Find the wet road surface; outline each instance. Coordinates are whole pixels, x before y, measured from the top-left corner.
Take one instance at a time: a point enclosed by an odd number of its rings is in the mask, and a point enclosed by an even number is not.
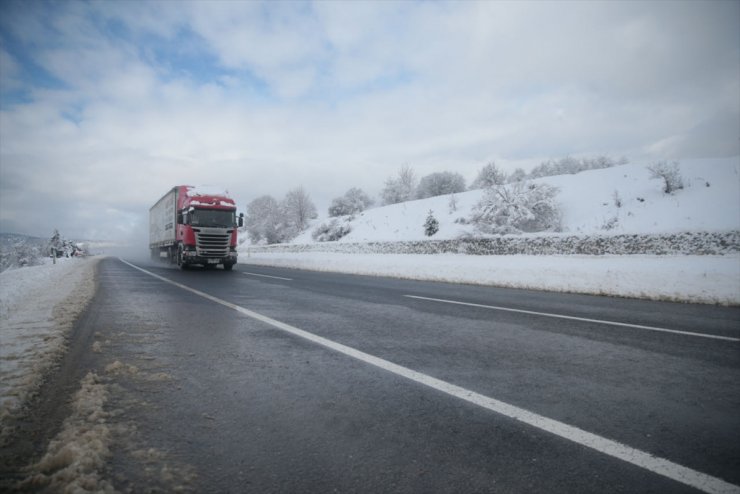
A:
[[[239,265],[233,272],[195,269],[188,271],[111,259],[101,261],[98,293],[78,331],[93,335],[78,372],[94,371],[105,377],[111,393],[107,406],[114,438],[107,474],[119,491],[180,490],[203,492],[697,492],[696,483],[708,492],[740,486],[740,309],[722,308],[332,274]],[[651,454],[667,461],[667,465],[650,463]],[[614,448],[625,444],[627,461]]]

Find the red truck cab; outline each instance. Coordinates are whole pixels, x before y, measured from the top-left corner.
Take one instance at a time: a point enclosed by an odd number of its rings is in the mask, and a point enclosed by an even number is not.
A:
[[[191,265],[215,266],[221,264],[225,270],[231,270],[237,261],[237,227],[243,226],[243,215],[236,216],[236,206],[233,199],[223,192],[210,188],[181,185],[173,188],[150,209],[150,247],[153,257],[165,258],[185,269]]]

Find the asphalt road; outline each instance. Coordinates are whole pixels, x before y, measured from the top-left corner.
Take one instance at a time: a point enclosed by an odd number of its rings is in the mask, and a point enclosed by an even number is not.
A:
[[[740,309],[643,301],[310,272],[239,265],[233,272],[195,269],[187,271],[136,263],[140,269],[113,258],[101,262],[97,297],[77,329],[89,351],[79,353],[76,376],[91,370],[103,375],[111,392],[107,405],[114,437],[107,474],[118,490],[134,492],[181,489],[202,492],[662,492],[739,491],[740,479]]]

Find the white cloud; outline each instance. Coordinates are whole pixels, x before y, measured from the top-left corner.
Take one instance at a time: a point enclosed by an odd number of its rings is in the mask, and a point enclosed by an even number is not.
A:
[[[302,183],[322,208],[353,185],[377,193],[385,179],[406,162],[421,174],[454,169],[470,179],[491,158],[510,168],[568,154],[606,153],[635,159],[725,156],[739,151],[740,108],[737,3],[594,3],[467,2],[445,3],[369,2],[303,4],[238,2],[130,3],[60,4],[55,16],[34,7],[1,23],[2,34],[24,48],[37,65],[64,84],[60,87],[34,83],[7,44],[0,51],[3,90],[26,87],[33,102],[4,106],[0,115],[3,226],[20,214],[15,206],[30,196],[39,207],[70,203],[77,209],[110,207],[120,212],[68,223],[83,232],[116,218],[145,213],[151,203],[175,183],[220,183],[230,189],[242,205],[261,194],[281,195]],[[49,213],[34,217],[43,223],[60,217]]]

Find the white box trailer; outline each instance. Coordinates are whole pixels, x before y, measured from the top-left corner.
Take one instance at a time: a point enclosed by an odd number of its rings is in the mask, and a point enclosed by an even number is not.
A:
[[[176,244],[177,204],[177,196],[179,187],[174,187],[158,201],[155,205],[150,208],[149,223],[150,249],[155,249],[172,246]]]

